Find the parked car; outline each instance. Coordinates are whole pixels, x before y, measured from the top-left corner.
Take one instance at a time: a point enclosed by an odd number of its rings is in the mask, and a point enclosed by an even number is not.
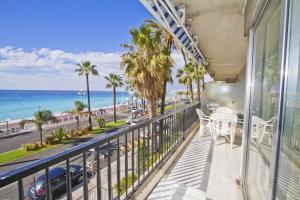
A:
[[[66,170],[62,167],[58,167],[51,169],[49,172],[50,181],[51,185],[51,190],[52,196],[56,196],[65,191],[66,187]],[[28,190],[28,197],[31,199],[35,199],[37,200],[42,199],[46,199],[46,174],[43,174],[36,179],[35,182],[31,183],[31,184]],[[71,180],[72,184],[75,183],[79,182],[80,177],[83,175],[83,171],[82,166],[78,165],[70,165],[70,170]]]

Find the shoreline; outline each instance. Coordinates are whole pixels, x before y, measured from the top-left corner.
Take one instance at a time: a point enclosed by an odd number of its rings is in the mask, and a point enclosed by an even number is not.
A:
[[[59,123],[63,123],[69,121],[73,119],[74,121],[74,116],[70,113],[66,113],[63,112],[59,113],[53,113],[54,116],[58,119]],[[103,109],[103,114],[106,114],[110,112],[113,112],[113,105],[111,106],[102,107],[96,108],[91,108],[92,115],[94,114],[98,115],[101,114],[100,108],[101,109]],[[34,118],[32,116],[31,118],[27,118],[12,120],[8,122],[9,128],[9,129],[19,127],[19,122],[22,120],[30,120]],[[0,121],[0,133],[1,135],[1,130],[3,130],[3,133],[6,133],[7,123],[6,121]],[[128,104],[120,104],[115,106],[118,109],[123,109],[128,108]],[[88,111],[86,110],[82,112],[85,114],[81,117],[86,117]],[[32,124],[28,124],[29,127]]]

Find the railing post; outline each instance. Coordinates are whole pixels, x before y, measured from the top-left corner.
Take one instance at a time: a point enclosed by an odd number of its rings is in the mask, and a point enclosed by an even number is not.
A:
[[[185,115],[186,111],[184,108],[183,112],[182,123],[182,129],[183,141],[185,138],[185,122],[186,124],[185,119]]]
[[[83,152],[83,190],[84,200],[88,200],[88,179],[87,174],[86,159],[86,154],[87,153]]]
[[[66,183],[67,183],[66,185],[67,189],[66,187],[67,195],[67,200],[72,200],[72,184],[71,180],[70,167],[70,162],[68,158],[66,161]]]
[[[24,200],[24,192],[23,183],[22,179],[19,179],[18,182],[18,186],[19,198],[20,200]]]
[[[51,184],[49,173],[49,169],[47,166],[46,171],[46,195],[47,199],[52,199]]]

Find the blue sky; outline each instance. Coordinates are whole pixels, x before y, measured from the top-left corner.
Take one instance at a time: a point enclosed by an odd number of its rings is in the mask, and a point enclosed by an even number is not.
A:
[[[92,79],[91,88],[94,90],[105,90],[105,83],[103,76],[111,72],[121,74],[119,66],[120,56],[123,51],[119,44],[126,43],[130,40],[129,30],[134,27],[138,27],[144,20],[152,17],[149,13],[138,0],[28,0],[24,1],[16,0],[1,0],[0,5],[0,89],[69,89],[78,90],[84,88],[84,80],[74,73],[75,64],[85,59],[90,60],[97,65],[100,76]],[[177,66],[184,65],[181,56],[174,54],[174,58]],[[175,83],[170,89],[179,88],[176,80]]]
[[[68,51],[95,51],[108,52],[121,51],[120,44],[129,40],[129,36],[128,32],[130,28],[136,27],[146,19],[152,17],[146,10],[138,0],[44,0],[28,0],[24,1],[16,0],[1,0],[0,13],[0,26],[2,29],[0,32],[0,46],[4,46],[8,45],[20,47],[25,49],[38,48],[43,48],[62,49]]]

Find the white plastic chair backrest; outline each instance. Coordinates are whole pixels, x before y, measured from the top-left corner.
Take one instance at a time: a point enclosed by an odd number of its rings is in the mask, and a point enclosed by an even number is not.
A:
[[[204,114],[201,109],[197,108],[196,111],[200,120],[204,118]]]
[[[213,119],[215,131],[219,134],[223,135],[230,134],[233,132],[234,132],[236,123],[237,123],[237,116],[232,114],[215,113]]]
[[[264,132],[266,128],[267,122],[262,119],[261,118],[256,116],[252,116],[251,131],[251,137],[256,138],[257,138]]]
[[[224,107],[219,107],[216,109],[216,113],[219,113],[232,115],[233,113],[233,112],[230,108]]]

